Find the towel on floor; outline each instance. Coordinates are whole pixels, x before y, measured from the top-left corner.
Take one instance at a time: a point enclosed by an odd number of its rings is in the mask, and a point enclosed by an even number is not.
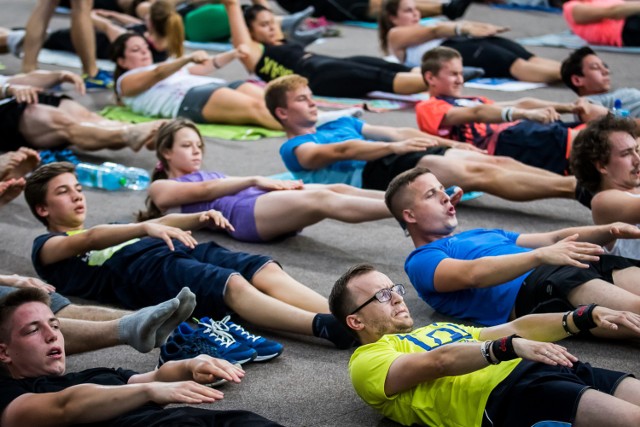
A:
[[[505,78],[477,78],[464,83],[464,86],[468,88],[491,90],[509,92],[514,92],[534,89],[548,86],[544,83],[538,83],[526,82]]]
[[[225,52],[233,49],[233,45],[228,42],[197,42],[185,40],[183,43],[184,47],[187,48],[197,50],[204,50],[218,52]]]
[[[211,124],[197,124],[197,126],[203,136],[231,140],[257,140],[262,138],[281,137],[285,136],[284,132],[271,130],[257,126],[235,125]],[[155,118],[146,117],[133,112],[129,108],[118,106],[106,106],[100,113],[102,116],[112,120],[135,123],[145,122],[155,120]]]
[[[540,36],[516,39],[521,45],[529,46],[562,47],[564,48],[575,49],[588,45],[586,41],[582,39],[568,30],[563,32],[554,34],[549,34]],[[602,45],[590,45],[588,46],[597,51],[604,51],[626,53],[640,53],[640,47],[621,47]]]

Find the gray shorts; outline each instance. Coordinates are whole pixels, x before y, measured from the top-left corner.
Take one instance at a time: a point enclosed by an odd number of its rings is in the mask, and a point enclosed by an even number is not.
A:
[[[217,89],[225,87],[236,90],[240,86],[246,82],[244,81],[241,80],[228,83],[211,83],[194,87],[187,92],[178,110],[177,116],[189,119],[196,123],[207,123],[202,114],[203,109],[211,96]]]
[[[71,304],[71,301],[65,297],[57,293],[50,294],[51,300],[50,307],[54,314],[63,308]],[[17,289],[13,287],[0,285],[0,298],[8,294]]]

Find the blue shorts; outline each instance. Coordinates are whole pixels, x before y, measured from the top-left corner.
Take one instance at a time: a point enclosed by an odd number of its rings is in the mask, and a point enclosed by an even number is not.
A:
[[[58,293],[55,292],[50,295],[51,300],[50,307],[53,313],[56,313],[63,308],[71,304],[71,301],[66,298]],[[13,287],[0,285],[0,298],[4,297],[17,289]]]
[[[560,174],[568,173],[568,147],[569,129],[578,125],[580,123],[566,123],[559,121],[547,124],[543,124],[527,120],[523,120],[499,133],[494,154],[511,157],[526,164]]]
[[[554,366],[528,361],[522,361],[507,378],[493,390],[486,405],[482,427],[530,427],[539,422],[546,421],[557,421],[571,424],[575,419],[580,398],[585,391],[591,388],[607,394],[612,395],[622,380],[634,375],[621,372],[592,367],[589,363],[575,362],[572,368]]]

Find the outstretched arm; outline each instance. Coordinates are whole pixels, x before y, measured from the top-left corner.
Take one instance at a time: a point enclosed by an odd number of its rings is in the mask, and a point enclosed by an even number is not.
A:
[[[253,40],[244,19],[240,4],[238,0],[221,0],[225,7],[228,17],[231,33],[232,43],[236,48],[241,45],[246,45],[248,48],[248,55],[241,59],[243,64],[248,72],[253,73],[258,62],[262,54],[263,48],[262,44]]]
[[[640,238],[640,230],[637,226],[621,222],[616,222],[602,225],[575,227],[567,228],[546,233],[521,234],[518,238],[516,242],[519,246],[533,248],[538,248],[555,244],[560,241],[565,240],[571,236],[575,236],[574,240],[582,242],[587,242],[602,246],[610,244],[619,238],[626,239],[636,239]]]
[[[164,364],[158,369],[144,374],[133,375],[129,380],[129,384],[158,382],[194,381],[202,384],[212,383],[216,378],[223,378],[231,382],[239,383],[244,376],[245,372],[239,367],[230,363],[225,360],[213,358],[207,355],[201,355],[194,358],[177,361],[171,361]]]
[[[44,89],[50,88],[58,84],[67,82],[73,84],[78,92],[84,95],[84,83],[79,76],[71,72],[62,70],[60,71],[55,71],[38,70],[23,74],[19,74],[9,78],[7,82],[12,85],[20,85],[31,86]]]
[[[209,403],[222,399],[223,395],[217,390],[191,382],[169,383],[156,382],[152,383],[117,386],[104,386],[92,384],[76,385],[56,393],[33,393],[23,394],[10,403],[2,413],[1,422],[2,427],[20,427],[29,425],[46,427],[51,426],[64,426],[105,421],[126,413],[151,401],[162,405],[176,403],[192,404]]]
[[[629,16],[640,14],[640,2],[634,1],[626,1],[622,3],[613,5],[605,5],[583,4],[579,3],[574,5],[572,9],[572,17],[577,24],[587,24],[601,21],[605,19],[623,19]]]
[[[618,190],[606,190],[596,194],[592,200],[592,213],[593,219],[596,224],[607,224],[616,221],[621,221],[632,224],[640,224],[640,198],[631,196],[625,192]]]
[[[535,121],[542,123],[549,123],[560,119],[558,112],[552,107],[530,109],[526,109],[513,107],[503,107],[493,104],[481,104],[473,107],[452,107],[446,114],[442,122],[443,126],[452,126],[475,122],[486,123],[501,123],[524,119]]]
[[[479,149],[471,144],[458,142],[427,133],[414,128],[407,127],[376,126],[368,124],[364,124],[362,128],[362,134],[368,139],[392,142],[400,142],[413,139],[417,141],[422,141],[428,144],[432,147],[438,146],[443,147],[448,147],[483,152],[484,150]]]

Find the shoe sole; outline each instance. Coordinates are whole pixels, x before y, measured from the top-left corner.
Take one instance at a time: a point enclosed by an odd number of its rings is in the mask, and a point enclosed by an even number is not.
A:
[[[253,362],[262,362],[270,360],[282,354],[282,350],[278,352],[273,354],[265,355],[261,355],[263,356],[258,355],[254,360],[253,358]]]

